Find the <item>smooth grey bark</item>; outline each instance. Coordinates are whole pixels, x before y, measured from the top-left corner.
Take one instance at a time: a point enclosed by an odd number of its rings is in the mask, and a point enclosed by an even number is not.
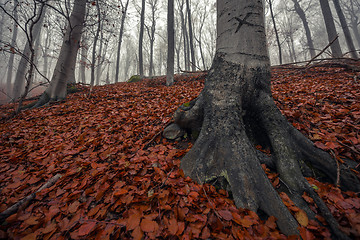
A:
[[[140,18],[140,23],[139,40],[139,47],[138,51],[139,65],[139,74],[142,78],[144,76],[143,63],[143,37],[144,33],[145,9],[145,0],[142,0],[142,4]]]
[[[344,33],[345,38],[350,54],[352,58],[357,59],[358,57],[349,29],[344,15],[342,9],[340,5],[339,0],[333,0],[334,5],[338,16],[341,24],[342,29]]]
[[[278,32],[275,19],[274,13],[273,11],[272,0],[268,0],[268,2],[270,9],[271,16],[272,20],[275,33],[277,43],[278,47],[279,63],[281,64],[283,63],[282,58],[282,52],[281,45]]]
[[[11,93],[12,83],[13,69],[15,53],[11,53],[9,58],[7,74],[7,79],[6,84],[7,94],[10,95]],[[14,16],[14,23],[12,32],[13,32],[11,43],[11,47],[15,48],[16,44],[18,29],[17,25],[18,17],[18,13],[17,9],[18,1],[16,0],[14,2],[13,18]]]
[[[44,60],[43,69],[43,75],[46,77],[48,77],[49,69],[49,51],[51,44],[51,40],[49,28],[49,24],[47,24],[47,29],[45,41],[43,48],[43,62]]]
[[[229,188],[237,206],[265,213],[276,217],[278,226],[283,233],[287,235],[299,234],[297,222],[283,203],[261,167],[261,156],[254,146],[260,145],[271,150],[272,161],[284,185],[284,189],[297,206],[301,207],[311,219],[315,216],[302,197],[305,192],[314,200],[320,213],[325,217],[336,239],[349,239],[339,230],[339,226],[327,207],[303,176],[311,176],[312,171],[320,171],[332,180],[336,179],[337,166],[336,161],[328,154],[319,149],[288,122],[276,106],[271,94],[270,77],[270,63],[266,43],[263,6],[261,0],[217,0],[217,33],[216,54],[203,89],[198,98],[179,108],[174,115],[175,124],[190,131],[199,130],[199,135],[191,149],[181,161],[181,167],[186,175],[201,183],[206,182]],[[345,166],[341,166],[341,180],[343,188],[360,191],[359,179]],[[307,164],[315,167],[311,170]]]
[[[178,8],[180,13],[181,25],[183,40],[183,45],[184,55],[183,53],[184,59],[184,65],[185,71],[189,71],[189,56],[187,46],[188,46],[187,41],[188,43],[188,37],[186,25],[185,17],[183,12],[184,4],[184,0],[178,0]]]
[[[45,7],[43,11],[38,13],[38,14],[42,14],[38,22],[34,26],[31,35],[32,33],[32,41],[34,42],[29,43],[29,41],[27,41],[23,51],[22,54],[21,58],[19,62],[13,86],[13,91],[12,96],[13,100],[17,100],[20,97],[24,90],[25,81],[27,70],[29,66],[29,60],[31,57],[31,45],[39,38],[45,16],[45,12],[47,8]]]
[[[298,0],[292,0],[294,4],[295,10],[302,22],[305,30],[307,41],[307,43],[310,53],[312,59],[316,55],[313,41],[311,34],[311,33],[308,22],[307,21],[306,15],[299,3]]]
[[[186,0],[186,5],[188,21],[189,37],[189,42],[191,57],[191,67],[192,71],[196,71],[196,60],[194,47],[193,38],[193,33],[192,18],[191,9],[189,0]]]
[[[329,42],[333,41],[337,36],[338,35],[337,33],[332,14],[329,4],[328,0],[319,0],[325,24],[327,30],[328,38]],[[337,40],[329,47],[331,48],[333,57],[342,57],[342,51],[340,45],[339,40]]]
[[[77,53],[80,46],[80,42],[81,38],[85,15],[86,9],[86,0],[75,0],[73,9],[69,19],[69,21],[60,52],[54,71],[50,84],[34,107],[39,107],[45,104],[50,101],[57,101],[62,100],[66,98],[67,90],[67,84],[74,74],[74,70],[76,63]]]
[[[104,32],[102,31],[103,27],[103,22],[101,23],[100,32],[100,38],[99,55],[98,53],[99,59],[96,68],[96,85],[100,85],[100,80],[101,74],[103,70],[102,65],[104,62],[104,55],[106,54],[103,54],[104,40]]]
[[[167,74],[166,85],[169,86],[173,85],[174,81],[174,43],[175,45],[174,38],[174,0],[168,0],[168,5],[167,26],[167,31],[168,39],[167,46],[168,44],[167,63]]]
[[[116,65],[115,79],[115,83],[119,82],[120,61],[121,55],[121,48],[123,35],[125,23],[126,16],[129,2],[129,0],[127,0],[124,6],[121,0],[122,13],[120,29],[119,35],[117,52]]]

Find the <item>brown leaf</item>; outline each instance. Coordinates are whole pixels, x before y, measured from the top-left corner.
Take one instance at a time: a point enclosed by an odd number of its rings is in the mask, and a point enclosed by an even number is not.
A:
[[[158,226],[157,222],[150,220],[145,218],[145,219],[142,220],[140,226],[142,231],[147,232],[152,232],[156,231],[159,227],[159,224]]]
[[[308,223],[309,225],[309,220],[306,213],[304,212],[306,211],[301,210],[295,213],[295,217],[301,226],[306,227],[307,227]]]
[[[78,233],[79,236],[85,236],[92,232],[95,228],[97,223],[95,221],[92,221],[88,222],[80,226]]]
[[[226,210],[219,210],[218,212],[221,217],[225,220],[227,221],[231,221],[233,218],[232,213],[230,211]]]

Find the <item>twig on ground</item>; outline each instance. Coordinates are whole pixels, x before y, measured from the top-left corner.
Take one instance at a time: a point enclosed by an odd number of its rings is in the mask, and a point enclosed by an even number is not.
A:
[[[335,185],[338,187],[340,187],[340,168],[339,161],[338,161],[336,156],[333,150],[330,150],[331,154],[334,158],[335,162],[336,160],[337,168],[337,176]]]
[[[13,214],[17,212],[20,207],[24,207],[25,206],[32,200],[36,197],[36,193],[40,192],[41,191],[54,185],[62,176],[61,174],[57,174],[53,177],[35,192],[29,195],[15,204],[10,207],[4,211],[0,213],[0,223],[3,223],[5,220],[7,218]]]

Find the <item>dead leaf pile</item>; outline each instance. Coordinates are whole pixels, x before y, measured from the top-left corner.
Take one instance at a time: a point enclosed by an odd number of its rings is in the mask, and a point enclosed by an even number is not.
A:
[[[192,146],[186,139],[180,142],[172,142],[162,139],[161,132],[171,119],[173,113],[179,105],[196,97],[203,87],[203,80],[207,74],[176,75],[176,84],[171,87],[164,86],[165,77],[146,79],[138,83],[123,83],[93,88],[90,96],[88,87],[79,92],[69,95],[67,101],[37,109],[25,111],[11,121],[0,123],[0,208],[1,212],[28,195],[34,192],[53,176],[60,172],[63,176],[55,185],[40,192],[30,204],[9,217],[0,228],[0,237],[14,239],[174,239],[287,239],[278,231],[273,216],[262,222],[254,212],[243,209],[237,209],[226,191],[216,189],[208,184],[200,185],[184,175],[179,168],[181,158]],[[283,111],[295,125],[319,143],[329,147],[328,142],[337,143],[333,149],[338,156],[359,159],[355,150],[359,147],[359,100],[360,92],[346,72],[340,71],[330,74],[322,73],[323,78],[313,83],[323,95],[311,91],[315,88],[307,84],[314,80],[316,72],[298,77],[294,71],[274,70],[274,95]],[[342,192],[332,185],[309,179],[310,183],[317,186],[319,193],[339,221],[344,231],[352,237],[360,237],[360,202],[356,194]],[[326,228],[311,220],[282,193],[281,197],[301,226],[301,235],[313,239],[328,238],[330,233]],[[275,187],[279,183],[277,175],[266,170]],[[13,104],[1,106],[1,114],[9,114]],[[341,77],[341,88],[337,85],[326,77]],[[303,196],[310,204],[316,210],[309,197]],[[289,89],[294,89],[285,95]]]

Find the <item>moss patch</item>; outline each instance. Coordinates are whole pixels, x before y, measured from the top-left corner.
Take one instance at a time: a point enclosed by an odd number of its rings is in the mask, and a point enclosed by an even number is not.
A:
[[[130,83],[133,83],[138,82],[142,80],[142,77],[139,75],[135,75],[131,76],[129,80],[126,82]]]

